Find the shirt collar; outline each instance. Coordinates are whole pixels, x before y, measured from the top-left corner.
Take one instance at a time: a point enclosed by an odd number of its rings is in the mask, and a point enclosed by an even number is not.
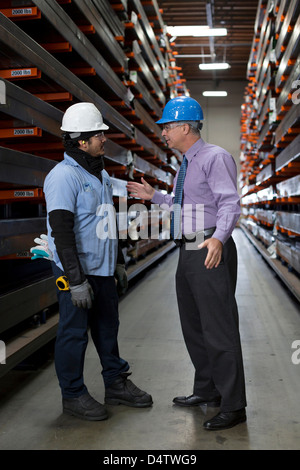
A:
[[[65,152],[64,153],[64,160],[69,164],[73,166],[79,166],[79,165],[76,161],[75,159],[74,159]]]
[[[202,149],[205,144],[205,141],[201,138],[200,137],[185,153],[185,155],[189,163],[190,163],[194,156]]]

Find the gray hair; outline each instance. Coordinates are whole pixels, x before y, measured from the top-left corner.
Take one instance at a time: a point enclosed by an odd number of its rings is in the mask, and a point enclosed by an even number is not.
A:
[[[199,135],[202,128],[202,122],[198,121],[182,121],[183,124],[188,124],[190,127],[192,133],[196,135]]]

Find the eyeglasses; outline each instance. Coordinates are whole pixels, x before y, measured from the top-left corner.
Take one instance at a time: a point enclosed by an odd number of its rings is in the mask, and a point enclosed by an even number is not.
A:
[[[98,140],[103,139],[104,135],[104,132],[100,132],[100,133],[94,135],[93,137],[98,139],[100,139]]]
[[[164,124],[162,128],[164,131],[168,132],[172,129],[176,127],[178,127],[184,125],[182,122],[181,124],[175,123],[167,123],[169,124]]]

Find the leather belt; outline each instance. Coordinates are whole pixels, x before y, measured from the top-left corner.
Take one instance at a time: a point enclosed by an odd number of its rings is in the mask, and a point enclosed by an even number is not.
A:
[[[188,234],[186,236],[182,234],[182,239],[174,240],[174,241],[177,246],[181,246],[186,243],[194,243],[197,239],[197,238],[201,239],[202,236],[204,240],[211,237],[215,231],[217,227],[211,227],[213,228],[206,229],[202,231],[197,232]]]

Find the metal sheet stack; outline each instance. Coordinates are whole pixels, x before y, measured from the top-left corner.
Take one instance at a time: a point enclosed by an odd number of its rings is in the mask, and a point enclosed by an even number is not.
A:
[[[55,164],[63,158],[60,125],[63,113],[71,104],[82,101],[93,102],[100,109],[109,128],[105,159],[105,165],[113,180],[114,200],[119,219],[126,220],[122,235],[123,248],[128,264],[137,262],[140,256],[155,260],[171,248],[172,243],[166,240],[162,225],[163,214],[144,203],[145,211],[155,218],[161,230],[156,238],[140,240],[130,236],[133,210],[128,217],[131,205],[138,201],[127,199],[126,180],[144,177],[157,188],[172,192],[173,180],[180,157],[167,148],[155,121],[160,118],[164,105],[171,97],[186,93],[185,81],[179,68],[156,1],[144,2],[137,0],[21,0],[19,6],[16,0],[2,0],[0,12],[0,199],[1,226],[0,245],[1,281],[0,302],[0,334],[10,337],[13,329],[24,325],[25,329],[34,317],[39,317],[41,325],[25,347],[11,346],[6,366],[1,368],[2,374],[55,335],[56,321],[50,322],[56,313],[55,288],[48,262],[43,260],[31,262],[29,250],[35,237],[45,232],[45,203],[42,189],[45,176]],[[131,278],[142,269],[138,267],[130,269]],[[161,250],[157,256],[150,256],[154,249]]]
[[[299,263],[299,251],[300,231],[299,224],[300,184],[299,176],[300,172],[300,101],[299,97],[300,77],[300,0],[260,0],[258,7],[251,53],[249,58],[247,75],[248,83],[245,92],[241,118],[241,172],[240,176],[241,202],[243,210],[242,228],[249,231],[262,241],[267,248],[275,246],[275,254],[297,278],[300,274]],[[274,216],[266,221],[270,211]],[[269,236],[261,236],[262,229]]]

